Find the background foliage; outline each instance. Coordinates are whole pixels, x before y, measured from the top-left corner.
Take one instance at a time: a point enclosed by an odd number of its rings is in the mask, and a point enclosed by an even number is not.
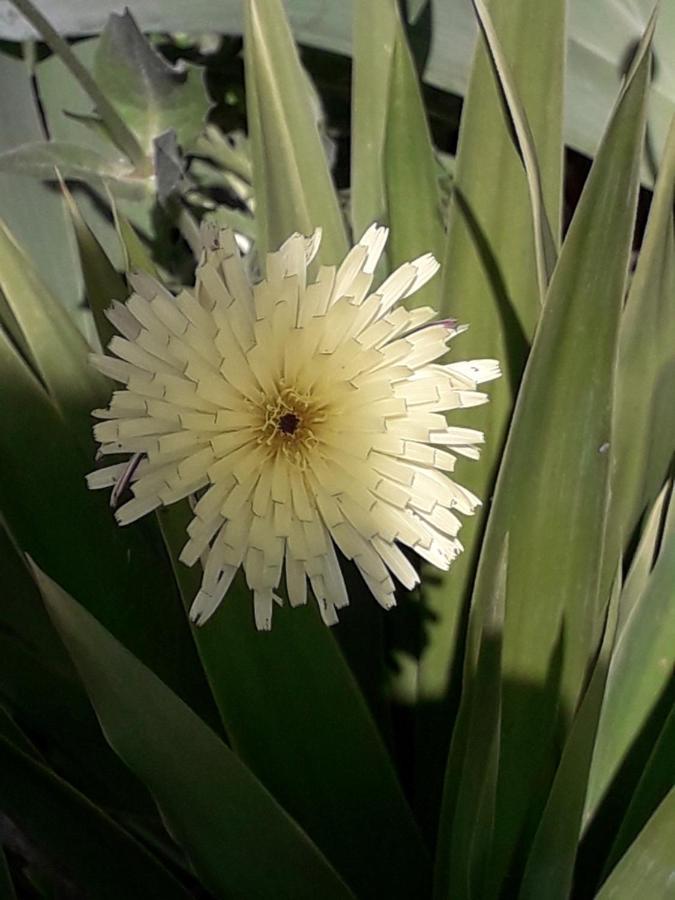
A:
[[[249,897],[620,898],[673,896],[675,829],[674,759],[675,537],[672,484],[675,319],[674,186],[672,3],[664,3],[657,28],[646,5],[514,2],[398,6],[393,0],[367,0],[312,16],[310,4],[289,4],[296,35],[315,46],[352,51],[352,59],[296,46],[280,0],[214,5],[163,5],[161,22],[143,2],[106,22],[102,7],[89,5],[87,21],[72,3],[31,4],[0,4],[0,217],[0,556],[5,586],[0,613],[0,897]],[[270,635],[254,632],[246,589],[240,583],[205,629],[190,628],[185,612],[200,575],[176,563],[188,511],[180,506],[126,529],[117,529],[105,499],[84,487],[94,454],[88,411],[105,403],[111,387],[87,365],[87,350],[110,339],[103,309],[127,295],[127,269],[157,273],[173,286],[191,282],[200,219],[233,226],[255,274],[261,254],[294,231],[323,226],[322,262],[333,263],[373,219],[390,224],[387,269],[431,249],[445,264],[419,300],[471,325],[460,346],[462,358],[497,356],[504,372],[487,406],[452,414],[455,421],[487,432],[482,461],[463,466],[461,476],[486,504],[461,531],[466,551],[447,575],[425,570],[422,588],[384,616],[346,566],[352,603],[335,629],[326,630],[313,607],[278,611]],[[592,164],[565,146],[593,153]]]

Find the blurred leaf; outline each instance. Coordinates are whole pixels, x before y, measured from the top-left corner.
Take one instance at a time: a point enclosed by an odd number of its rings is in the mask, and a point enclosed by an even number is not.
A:
[[[93,457],[83,453],[36,378],[0,330],[0,404],[5,422],[11,422],[11,428],[0,428],[0,464],[6,476],[0,479],[0,509],[17,545],[67,585],[72,593],[93,603],[92,610],[106,626],[202,714],[210,718],[212,707],[164,552],[152,521],[121,530],[116,524],[105,498],[86,489],[85,474],[93,468]]]
[[[143,157],[142,151],[136,139],[87,69],[72,51],[69,45],[50,24],[30,0],[12,0],[10,1],[38,32],[54,53],[58,55],[93,102],[113,141],[128,157],[130,161],[136,165],[141,164]]]
[[[233,749],[311,837],[359,897],[376,899],[383,896],[408,898],[424,891],[428,876],[428,858],[386,752],[361,695],[333,637],[313,607],[275,609],[273,630],[262,635],[253,628],[252,600],[242,578],[237,580],[208,626],[194,631],[204,665]],[[189,509],[175,507],[161,511],[161,522],[186,605],[192,603],[201,579],[198,570],[189,570],[176,559],[185,540]]]
[[[30,839],[60,872],[102,900],[112,900],[157,897],[168,900],[188,900],[190,894],[146,849],[98,808],[42,764],[21,750],[0,734],[0,765],[4,774],[0,784],[0,804],[4,812]]]
[[[441,215],[436,163],[423,101],[412,55],[407,43],[402,22],[397,14],[387,109],[384,154],[384,168],[388,223],[391,228],[388,247],[388,256],[392,270],[400,265],[430,251],[438,259],[442,258],[444,239],[444,229]],[[438,276],[416,294],[408,305],[439,307],[441,280]]]
[[[587,785],[609,665],[616,635],[621,585],[620,570],[616,575],[609,604],[602,643],[586,690],[573,719],[546,805],[531,846],[518,896],[520,900],[539,900],[543,895],[549,900],[567,900],[571,893]]]
[[[675,788],[672,788],[604,884],[596,896],[596,900],[633,900],[637,897],[665,899],[673,896],[673,847],[675,843]]]
[[[675,291],[675,224],[673,220],[673,205],[675,197],[675,119],[672,125],[655,191],[648,223],[622,319],[615,421],[615,447],[616,471],[613,481],[612,514],[622,526],[620,538],[624,544],[629,540],[640,516],[656,497],[672,459],[675,443],[675,419],[672,415],[672,398],[675,391],[675,313],[673,302]]]
[[[592,817],[628,752],[648,720],[655,706],[671,679],[675,658],[675,528],[664,536],[660,553],[643,591],[628,614],[612,659],[594,755],[585,814],[586,819]],[[671,516],[674,511],[671,500]]]
[[[126,763],[151,790],[173,835],[186,850],[204,884],[219,896],[348,898],[352,895],[312,843],[237,758],[193,712],[70,597],[42,573],[36,572],[48,609],[83,679],[110,743]]]
[[[0,896],[1,900],[16,900],[16,895],[12,881],[11,874],[7,862],[6,855],[0,845]]]
[[[644,36],[568,232],[550,287],[520,390],[494,496],[474,592],[466,672],[475,666],[483,610],[488,604],[502,540],[509,533],[509,570],[503,650],[504,694],[495,850],[490,872],[496,885],[501,883],[528,823],[534,823],[546,799],[546,785],[559,741],[584,684],[588,665],[595,653],[608,598],[601,589],[601,565],[606,530],[614,525],[606,516],[609,497],[611,406],[620,319],[634,224],[650,65],[651,26]]]
[[[398,16],[395,0],[353,0],[353,52],[351,106],[351,219],[354,236],[358,238],[372,222],[387,222],[387,202],[385,191],[383,158],[390,92],[390,76],[397,30]]]
[[[0,222],[0,288],[22,333],[31,356],[32,365],[45,384],[56,406],[69,424],[82,434],[90,430],[90,410],[103,401],[107,393],[105,381],[88,363],[88,348],[84,339],[62,305],[53,297],[24,252],[17,244],[4,223]]]
[[[128,296],[128,291],[124,280],[114,267],[92,231],[85,221],[72,195],[66,185],[62,182],[61,187],[75,232],[82,271],[85,284],[85,292],[89,307],[93,314],[98,335],[102,346],[107,346],[115,331],[104,313],[114,299],[122,301]]]
[[[113,808],[147,815],[151,805],[146,793],[106,744],[87,698],[75,675],[65,674],[48,655],[36,652],[15,638],[2,634],[0,638],[0,698],[19,726],[34,736],[45,758],[69,781],[95,801]]]
[[[153,142],[154,156],[154,165],[157,194],[157,198],[160,204],[166,204],[178,191],[185,174],[185,162],[178,146],[175,130],[169,130],[156,137]]]
[[[252,149],[257,216],[259,224],[260,255],[275,249],[295,230],[309,236],[319,225],[324,232],[319,257],[324,264],[335,264],[341,260],[347,249],[346,231],[315,119],[312,112],[307,76],[301,66],[280,0],[248,0],[246,7],[245,53],[249,132]]]
[[[54,187],[30,178],[0,173],[0,219],[4,220],[33,260],[44,281],[49,284],[53,292],[81,325],[81,315],[77,307],[81,298],[81,276],[76,263],[76,249],[72,234],[68,226],[62,199]],[[0,51],[0,120],[3,124],[0,134],[0,155],[21,145],[43,139],[44,135],[34,95],[30,72],[25,61]]]
[[[511,68],[503,50],[491,16],[483,0],[472,0],[498,85],[508,111],[519,153],[527,176],[534,234],[535,258],[540,297],[542,303],[556,262],[557,224],[555,239],[548,218],[543,191],[542,177],[538,162],[534,136],[531,130],[525,109],[521,101]]]
[[[500,739],[502,690],[501,673],[501,659],[508,564],[508,534],[504,541],[495,577],[490,604],[484,621],[475,673],[467,689],[471,693],[472,701],[466,727],[466,743],[460,776],[455,780],[450,772],[444,788],[445,805],[442,811],[437,847],[434,896],[436,900],[469,898],[483,896],[486,880],[488,863],[493,838]]]
[[[175,130],[179,145],[184,149],[190,148],[202,129],[211,105],[204,83],[204,71],[194,66],[173,67],[154,49],[139,29],[128,8],[122,15],[111,13],[104,29],[97,49],[94,72],[96,81],[138,140],[146,156],[152,156],[153,141],[169,129]]]
[[[34,746],[21,730],[5,707],[0,704],[0,736],[4,738],[10,743],[23,752],[33,756],[38,756],[37,751]]]
[[[454,410],[451,423],[483,430],[486,441],[480,461],[458,462],[458,480],[483,500],[483,510],[464,522],[460,537],[465,550],[448,573],[424,585],[424,597],[431,616],[419,669],[419,697],[425,705],[418,716],[420,806],[432,823],[440,794],[453,711],[447,704],[456,703],[462,654],[464,619],[497,468],[518,385],[540,311],[534,252],[532,220],[527,180],[513,143],[486,49],[481,42],[477,50],[462,117],[441,284],[441,314],[471,326],[453,345],[452,358],[466,359],[491,357],[500,361],[503,376],[488,386],[489,403],[468,411]],[[492,2],[490,10],[534,136],[549,217],[557,232],[560,219],[562,113],[565,3],[557,0],[543,4],[535,0],[515,0],[507,5]]]
[[[104,156],[93,150],[81,145],[55,141],[43,141],[25,144],[0,154],[0,171],[14,174],[30,176],[48,180],[56,180],[56,166],[64,177],[87,181],[95,181],[101,178],[123,179],[129,176],[132,171],[128,163],[118,157]]]

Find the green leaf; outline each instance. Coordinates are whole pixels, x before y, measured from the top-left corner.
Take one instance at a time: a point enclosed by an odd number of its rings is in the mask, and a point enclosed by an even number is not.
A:
[[[128,163],[119,157],[103,155],[92,149],[78,144],[55,141],[39,141],[25,144],[0,154],[0,171],[20,175],[25,175],[47,180],[55,180],[57,167],[63,177],[95,183],[101,179],[107,178],[120,180],[129,177],[132,171]]]
[[[116,232],[123,251],[126,272],[143,272],[154,278],[159,278],[160,276],[149,252],[141,240],[136,231],[124,214],[120,211],[119,207],[112,195],[107,194],[113,215]]]
[[[73,595],[89,599],[94,613],[110,630],[201,713],[210,718],[212,706],[160,539],[151,521],[123,530],[116,525],[106,498],[86,489],[85,474],[93,468],[93,457],[84,454],[43,388],[0,329],[0,403],[4,422],[11,422],[11,428],[0,428],[0,466],[13,477],[0,478],[0,508],[16,544],[66,585]]]
[[[128,8],[122,15],[112,13],[102,33],[96,54],[94,75],[98,84],[138,140],[146,156],[152,156],[153,140],[171,128],[175,131],[180,147],[189,149],[203,128],[211,103],[206,92],[203,70],[191,65],[183,68],[171,66],[151,45],[139,29]]]
[[[434,896],[437,900],[482,896],[486,885],[487,865],[493,838],[500,737],[502,692],[501,661],[508,563],[508,536],[506,536],[495,575],[491,603],[484,620],[476,669],[473,678],[466,688],[466,696],[471,695],[471,703],[466,700],[460,716],[466,715],[466,743],[460,771],[447,770],[444,791],[444,799],[437,845]]]
[[[70,597],[42,573],[36,572],[47,607],[78,669],[112,747],[154,794],[171,834],[184,847],[204,884],[219,896],[348,898],[352,895],[313,844],[240,761],[193,712]]]
[[[89,414],[92,408],[103,401],[107,392],[105,382],[89,365],[87,344],[64,308],[51,294],[23,250],[18,245],[4,223],[0,222],[0,288],[22,333],[31,356],[32,365],[43,381],[58,410],[79,434],[88,433],[90,426]]]
[[[0,765],[4,774],[0,784],[0,801],[3,811],[59,870],[65,870],[76,884],[101,900],[117,900],[121,897],[137,900],[154,896],[169,900],[188,900],[190,894],[144,847],[92,803],[47,768],[0,734]]]
[[[664,724],[634,792],[609,856],[606,872],[611,870],[629,848],[631,843],[635,840],[653,812],[669,791],[675,779],[675,765],[672,749],[675,744],[675,708],[672,708]]]
[[[629,540],[640,516],[656,497],[671,461],[675,442],[675,420],[671,413],[671,399],[675,390],[675,313],[672,300],[675,290],[675,226],[673,222],[673,204],[675,196],[675,119],[671,129],[655,190],[648,223],[622,319],[614,435],[616,468],[613,484],[612,514],[621,524],[621,538],[624,543]]]
[[[530,127],[526,112],[520,98],[509,62],[504,53],[491,16],[483,0],[471,0],[477,15],[482,35],[488,49],[491,63],[512,123],[519,153],[527,176],[534,234],[535,258],[540,298],[542,303],[556,262],[556,243],[546,210],[542,177],[538,162],[534,136]]]
[[[102,346],[106,346],[116,332],[105,315],[105,311],[115,299],[122,301],[129,295],[125,281],[113,266],[98,240],[84,219],[76,202],[63,181],[61,187],[75,232],[82,271],[84,279],[86,297],[94,318],[97,332]]]
[[[521,375],[540,311],[533,238],[533,228],[527,180],[513,143],[487,52],[481,41],[477,49],[462,116],[442,275],[441,314],[471,326],[452,346],[454,359],[495,358],[501,362],[502,378],[488,386],[489,404],[469,410],[452,412],[452,424],[483,430],[486,442],[479,461],[458,462],[457,479],[484,501],[476,516],[464,522],[460,537],[465,549],[447,574],[424,583],[424,600],[430,615],[418,679],[419,697],[425,707],[418,717],[419,784],[426,787],[421,803],[433,821],[446,763],[449,730],[456,701],[463,643],[462,630],[496,472]],[[565,2],[560,1],[514,0],[489,6],[534,136],[549,217],[557,234],[562,190],[562,121]]]
[[[274,250],[295,230],[309,236],[317,226],[322,228],[323,236],[319,257],[324,264],[335,264],[341,260],[347,249],[346,232],[312,108],[307,77],[302,68],[280,0],[246,0],[245,56],[249,125],[254,171],[254,182],[259,228],[260,252]]]
[[[621,632],[631,612],[646,588],[657,554],[661,538],[665,515],[673,487],[672,482],[667,482],[654,503],[643,528],[639,543],[631,561],[631,566],[621,593],[621,598],[618,631]]]
[[[396,779],[392,765],[362,697],[332,635],[313,606],[276,609],[271,633],[261,634],[253,628],[251,595],[241,578],[236,580],[223,604],[206,626],[195,630],[196,640],[231,746],[281,804],[295,818],[360,898],[409,897],[422,890],[429,876],[427,854]],[[190,605],[200,585],[200,572],[188,569],[176,560],[185,540],[189,509],[177,507],[161,511],[161,521],[186,606]]]
[[[633,900],[637,897],[647,897],[662,900],[672,896],[673,886],[673,847],[675,843],[675,788],[672,788],[604,884],[596,896],[596,900]]]
[[[437,174],[437,168],[423,101],[412,55],[408,46],[402,22],[398,14],[396,22],[386,121],[384,167],[388,223],[391,229],[388,246],[388,258],[392,269],[425,253],[432,252],[438,259],[442,258],[444,239]],[[413,305],[439,307],[441,278],[435,278],[414,296]]]
[[[1,900],[16,900],[16,895],[7,861],[6,856],[0,845],[0,896]]]
[[[586,690],[573,719],[546,805],[531,846],[518,896],[520,900],[539,900],[543,895],[549,900],[567,900],[571,893],[578,844],[582,828],[582,816],[598,723],[606,684],[608,668],[616,634],[621,587],[620,570],[616,575],[609,604],[602,643]]]
[[[495,885],[500,884],[529,823],[534,823],[546,799],[546,783],[555,760],[559,732],[564,733],[583,686],[589,663],[596,651],[608,597],[601,582],[605,530],[613,525],[606,516],[609,496],[611,409],[619,326],[634,223],[649,76],[652,24],[642,41],[575,214],[552,279],[519,394],[497,484],[477,575],[469,634],[467,672],[475,665],[483,609],[488,605],[503,536],[509,531],[509,570],[503,650],[504,694],[495,851],[491,867]]]
[[[390,92],[391,69],[397,30],[398,14],[394,0],[353,0],[353,52],[351,106],[351,181],[350,186],[352,227],[355,236],[361,235],[372,222],[387,222],[387,202],[385,190],[383,158]]]
[[[116,144],[128,157],[131,162],[137,165],[143,161],[143,153],[136,139],[87,69],[81,63],[68,44],[50,24],[30,0],[11,0],[12,3],[39,33],[55,54],[58,54],[83,89],[87,93],[94,104],[98,113]]]
[[[675,659],[675,588],[675,528],[664,535],[660,553],[643,591],[628,614],[613,656],[594,755],[585,814],[586,819],[591,818],[639,734],[646,725],[659,699],[669,683]],[[671,502],[670,516],[674,510]]]
[[[25,247],[45,282],[49,284],[56,296],[81,324],[81,315],[77,309],[81,294],[81,276],[76,263],[77,256],[73,238],[68,227],[62,198],[55,193],[50,185],[31,179],[2,174],[0,178],[0,218],[6,222],[21,245]],[[3,86],[0,96],[0,121],[4,122],[0,134],[0,155],[21,145],[43,139],[44,135],[32,86],[31,74],[25,61],[0,51],[0,82]]]

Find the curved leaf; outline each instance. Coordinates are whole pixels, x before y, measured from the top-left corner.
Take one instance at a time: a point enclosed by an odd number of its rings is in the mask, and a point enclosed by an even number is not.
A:
[[[101,900],[118,900],[123,897],[133,900],[145,900],[149,897],[160,897],[164,900],[189,900],[191,895],[140,843],[82,795],[38,761],[24,752],[0,734],[0,764],[3,774],[0,784],[0,805],[3,811],[40,849],[41,853],[78,885]]]
[[[151,790],[173,836],[185,849],[203,882],[220,897],[240,896],[268,898],[332,898],[346,900],[352,895],[313,844],[224,743],[165,685],[122,646],[100,624],[37,568],[36,575],[49,612],[77,667],[111,745],[132,770]]]

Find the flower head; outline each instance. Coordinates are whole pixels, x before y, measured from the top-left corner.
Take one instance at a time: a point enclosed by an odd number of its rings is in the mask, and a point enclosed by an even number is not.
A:
[[[194,514],[180,559],[189,566],[203,559],[203,583],[189,614],[201,624],[216,610],[241,566],[253,595],[256,626],[268,630],[283,573],[290,605],[306,603],[308,580],[325,622],[332,625],[348,599],[335,548],[355,563],[374,597],[386,609],[395,604],[393,575],[409,589],[420,580],[401,545],[444,570],[460,552],[458,513],[472,514],[480,500],[443,473],[452,472],[458,454],[475,459],[484,436],[477,430],[448,426],[444,412],[486,402],[477,385],[500,375],[497,363],[491,360],[438,364],[450,339],[464,329],[451,320],[435,322],[432,308],[407,309],[398,304],[425,284],[439,269],[431,254],[401,266],[371,293],[373,276],[388,230],[372,225],[338,268],[322,266],[308,282],[308,268],[321,239],[293,234],[278,251],[267,255],[265,279],[251,285],[231,232],[206,228],[195,288],[174,296],[149,276],[131,276],[135,292],[125,304],[115,303],[108,316],[119,333],[108,346],[113,356],[93,355],[95,367],[125,387],[113,394],[109,408],[93,412],[101,420],[93,430],[102,454],[133,454],[133,465],[124,462],[90,474],[90,488],[116,487],[121,478],[134,496],[116,510],[118,523],[125,525],[159,507],[192,496]]]

